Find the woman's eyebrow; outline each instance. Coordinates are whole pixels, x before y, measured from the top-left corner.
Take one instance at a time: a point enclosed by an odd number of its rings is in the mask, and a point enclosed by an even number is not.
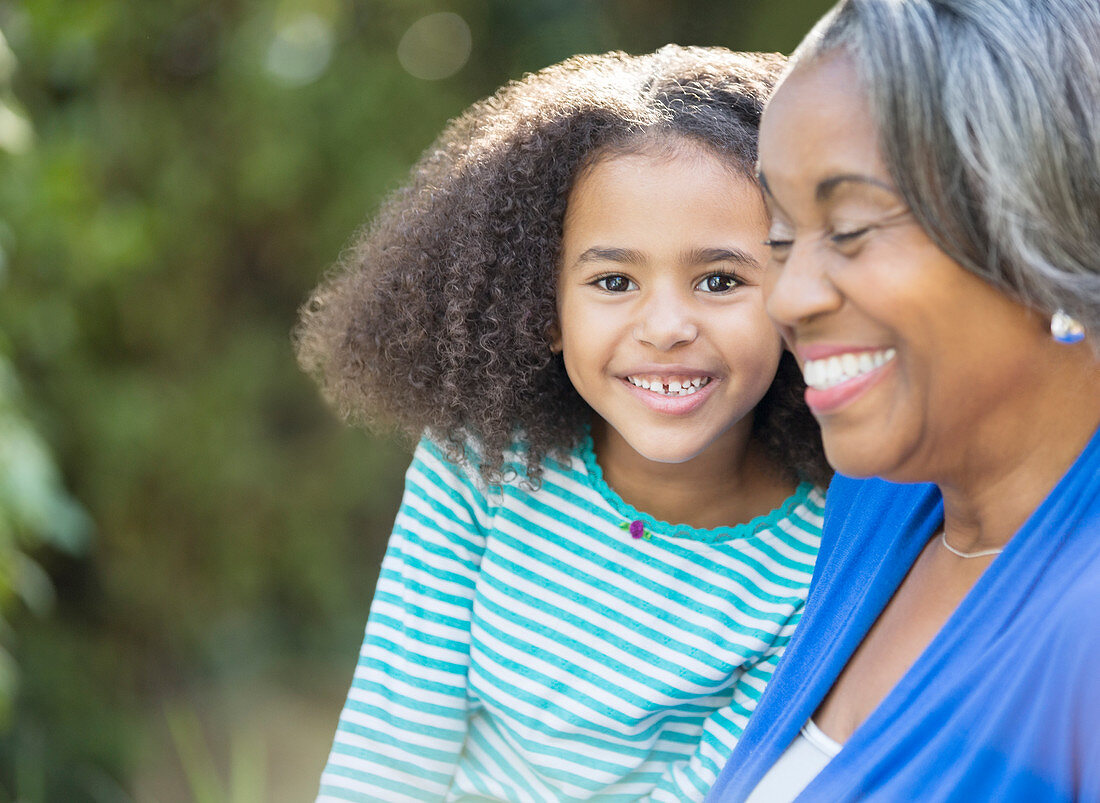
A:
[[[824,179],[818,183],[815,189],[815,201],[820,202],[825,202],[834,194],[838,187],[846,183],[867,184],[884,190],[896,196],[899,195],[897,189],[890,184],[874,177],[860,174],[841,174]]]
[[[762,170],[757,166],[757,179],[760,185],[764,197],[765,205],[769,208],[769,212],[774,208],[779,211],[783,212],[782,206],[777,201],[769,186]]]
[[[834,194],[838,187],[846,183],[857,183],[870,185],[886,191],[900,197],[898,190],[890,184],[874,177],[860,174],[847,173],[829,177],[819,182],[815,189],[815,201],[820,202],[825,202]],[[775,203],[775,197],[768,184],[764,173],[758,169],[757,178],[765,196]]]

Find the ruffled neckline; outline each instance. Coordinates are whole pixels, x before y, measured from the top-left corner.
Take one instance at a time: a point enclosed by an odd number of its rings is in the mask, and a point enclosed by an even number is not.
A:
[[[696,528],[683,524],[675,524],[657,519],[627,503],[604,479],[602,469],[597,461],[591,432],[582,433],[578,449],[578,454],[589,476],[591,485],[614,510],[625,518],[624,530],[633,522],[640,522],[646,535],[714,543],[751,537],[771,528],[783,519],[789,518],[795,509],[806,501],[814,486],[811,482],[802,482],[796,489],[780,506],[745,523],[714,528]]]

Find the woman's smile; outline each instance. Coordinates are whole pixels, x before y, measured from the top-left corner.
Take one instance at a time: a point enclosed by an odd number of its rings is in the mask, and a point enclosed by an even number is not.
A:
[[[797,348],[807,389],[805,396],[807,404],[816,415],[823,415],[839,409],[861,397],[887,375],[897,357],[897,350],[891,347],[879,348],[817,345]]]

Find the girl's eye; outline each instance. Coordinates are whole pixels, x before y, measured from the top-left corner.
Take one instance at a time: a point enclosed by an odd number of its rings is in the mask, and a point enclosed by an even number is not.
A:
[[[730,274],[720,273],[715,273],[705,277],[696,285],[696,289],[710,293],[721,293],[730,291],[740,284],[736,276]]]
[[[632,289],[636,289],[636,285],[628,278],[617,274],[613,274],[596,279],[593,284],[603,290],[614,293],[625,292]]]

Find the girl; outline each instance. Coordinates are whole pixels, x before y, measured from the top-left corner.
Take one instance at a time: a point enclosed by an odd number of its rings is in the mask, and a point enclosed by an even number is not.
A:
[[[812,420],[803,406],[801,377],[764,312],[760,291],[768,220],[753,176],[760,106],[781,66],[781,57],[669,46],[649,56],[578,57],[509,85],[453,122],[306,309],[297,333],[299,358],[346,417],[393,420],[423,438],[417,448],[372,607],[359,663],[321,786],[320,800],[700,800],[736,742],[799,618],[818,545],[826,467]]]

